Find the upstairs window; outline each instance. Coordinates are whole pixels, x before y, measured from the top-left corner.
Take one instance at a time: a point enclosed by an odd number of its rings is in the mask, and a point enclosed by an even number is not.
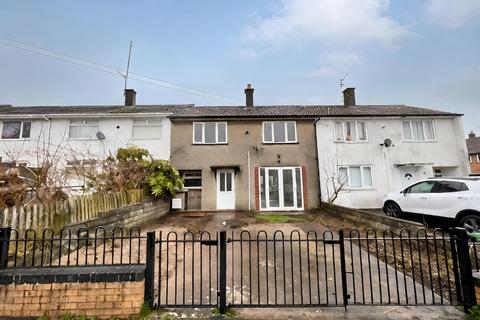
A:
[[[143,120],[133,120],[133,124],[132,137],[135,139],[161,139],[162,134],[162,120],[148,119]]]
[[[335,124],[335,141],[340,142],[361,142],[367,140],[367,130],[365,121],[336,121]]]
[[[30,138],[31,124],[31,122],[27,121],[4,121],[2,127],[2,131],[1,138],[4,139],[25,139]]]
[[[227,122],[194,122],[193,125],[193,144],[227,144]]]
[[[296,143],[297,139],[296,122],[294,121],[276,121],[272,122],[263,122],[263,143]]]
[[[97,133],[99,130],[99,126],[98,121],[86,120],[71,120],[69,127],[69,139],[91,139],[95,138]]]
[[[372,170],[372,166],[340,166],[338,170],[339,170],[339,177],[341,182],[346,188],[355,189],[372,188],[373,186]]]
[[[404,141],[435,141],[435,134],[434,125],[432,120],[412,120],[410,121],[403,121],[402,123],[403,133],[403,137]]]

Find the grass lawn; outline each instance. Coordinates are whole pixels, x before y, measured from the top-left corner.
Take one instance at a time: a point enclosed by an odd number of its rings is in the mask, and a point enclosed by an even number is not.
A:
[[[284,223],[297,222],[301,222],[306,221],[306,219],[300,216],[296,215],[273,214],[258,214],[256,215],[255,216],[256,220],[260,222],[275,223]]]

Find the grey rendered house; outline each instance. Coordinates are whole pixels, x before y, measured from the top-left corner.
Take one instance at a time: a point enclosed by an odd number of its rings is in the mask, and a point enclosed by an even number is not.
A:
[[[316,115],[312,108],[297,106],[253,106],[253,96],[249,103],[249,95],[253,93],[253,89],[246,89],[247,97],[247,106],[198,107],[184,107],[176,109],[170,117],[172,126],[171,141],[171,162],[183,175],[185,183],[185,191],[177,196],[182,198],[183,209],[192,210],[242,210],[271,211],[281,210],[298,211],[318,206],[319,202],[318,173],[314,125]]]

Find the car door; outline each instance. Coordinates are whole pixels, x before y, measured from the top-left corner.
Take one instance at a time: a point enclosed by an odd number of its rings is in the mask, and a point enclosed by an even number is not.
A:
[[[430,197],[434,188],[436,184],[436,181],[423,181],[418,183],[417,183],[404,190],[403,195],[400,200],[400,206],[402,211],[411,213],[420,214],[429,214],[429,205]]]
[[[456,214],[462,210],[467,208],[468,203],[472,196],[472,192],[464,182],[444,180],[446,181],[438,181],[438,185],[431,197],[430,202],[430,214],[435,216],[451,218],[455,218]]]

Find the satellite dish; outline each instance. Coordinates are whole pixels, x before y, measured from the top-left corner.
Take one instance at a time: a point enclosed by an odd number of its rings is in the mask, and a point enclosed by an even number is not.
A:
[[[385,138],[383,145],[388,148],[388,147],[392,146],[392,140],[388,138],[386,140]]]
[[[99,131],[99,132],[96,133],[96,135],[97,139],[102,140],[106,139],[105,138],[105,134],[104,133]]]

